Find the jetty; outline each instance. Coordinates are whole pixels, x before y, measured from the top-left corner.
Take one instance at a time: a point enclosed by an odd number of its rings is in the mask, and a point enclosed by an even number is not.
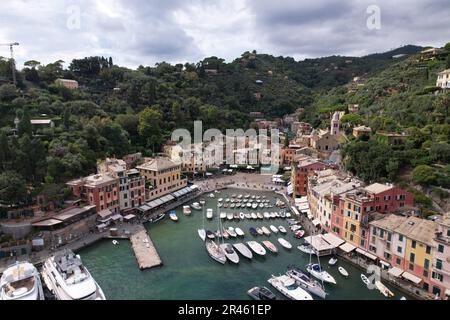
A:
[[[152,241],[146,230],[144,228],[134,233],[130,238],[131,244],[137,260],[140,269],[144,270],[160,266],[163,264],[161,258],[160,258]]]

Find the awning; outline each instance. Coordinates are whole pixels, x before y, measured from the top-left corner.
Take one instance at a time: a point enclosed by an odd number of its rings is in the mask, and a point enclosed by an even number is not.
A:
[[[123,218],[122,215],[118,214],[116,214],[112,216],[111,219],[115,221],[120,220],[124,219]]]
[[[213,174],[208,172],[207,171],[206,176],[213,176]]]
[[[315,227],[316,225],[316,227],[320,225],[320,221],[318,219],[314,219],[312,222]]]
[[[329,243],[335,247],[333,248],[336,248],[346,242],[332,233],[328,233],[324,235],[323,234],[323,238]]]
[[[403,272],[403,270],[399,268],[395,267],[391,267],[393,268],[389,269],[388,273],[397,278],[400,277],[400,276]]]
[[[379,261],[383,266],[388,267],[390,266],[390,263],[386,262],[382,260]]]
[[[402,276],[403,278],[412,282],[415,284],[420,284],[422,281],[422,279],[406,271],[402,274]]]
[[[295,199],[295,203],[298,205],[304,203],[308,203],[307,197],[303,196],[304,197],[298,198]]]
[[[347,243],[342,244],[339,248],[345,252],[348,253],[356,249],[356,247],[351,244],[347,242]]]
[[[292,185],[288,186],[286,191],[288,195],[292,195],[294,191],[294,189]]]
[[[125,215],[124,220],[131,220],[135,218],[136,218],[136,216],[132,214],[130,214],[126,216]]]
[[[302,204],[297,204],[298,209],[302,211],[307,210],[311,207],[308,206],[310,205],[306,203]]]
[[[245,169],[250,170],[254,170],[256,169],[251,166],[247,166],[247,168]]]
[[[322,235],[316,235],[314,236],[309,236],[305,238],[305,242],[309,243],[317,252],[332,250],[333,248],[333,246],[323,239]]]
[[[370,253],[359,248],[357,248],[356,251],[357,252],[363,255],[372,260],[376,260],[377,258],[376,256]]]

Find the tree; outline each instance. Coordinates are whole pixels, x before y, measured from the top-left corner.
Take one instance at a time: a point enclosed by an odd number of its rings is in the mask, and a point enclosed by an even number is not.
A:
[[[155,145],[161,143],[162,141],[161,127],[162,121],[162,115],[160,111],[154,107],[148,107],[139,114],[139,122],[138,131],[140,136],[146,143],[147,147],[152,146],[154,153],[155,149]]]
[[[17,90],[15,86],[11,84],[5,84],[1,86],[0,87],[0,101],[11,101],[15,98],[17,97]]]
[[[32,128],[31,119],[29,113],[28,107],[24,106],[23,111],[22,117],[20,120],[18,127],[19,136],[28,135],[30,138],[32,135]]]
[[[412,180],[416,183],[422,185],[426,185],[424,186],[435,184],[437,179],[437,176],[434,169],[431,167],[427,165],[419,165],[413,170],[412,175]]]
[[[5,169],[12,158],[7,136],[6,135],[3,131],[0,131],[0,169],[4,170]]]
[[[22,176],[17,173],[13,171],[7,171],[0,174],[0,201],[9,205],[13,205],[26,200],[27,194],[26,183]]]
[[[62,120],[64,128],[67,130],[70,128],[70,119],[71,115],[70,110],[69,108],[65,108],[62,116]]]

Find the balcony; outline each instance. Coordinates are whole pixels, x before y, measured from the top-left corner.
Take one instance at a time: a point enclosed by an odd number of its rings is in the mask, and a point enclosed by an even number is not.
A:
[[[445,237],[442,233],[443,232],[439,232],[437,233],[436,234],[434,240],[441,243],[445,245],[450,245],[450,239],[449,237]]]

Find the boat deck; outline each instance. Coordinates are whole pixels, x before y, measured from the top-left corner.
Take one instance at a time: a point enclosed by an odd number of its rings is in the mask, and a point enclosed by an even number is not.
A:
[[[159,266],[163,264],[161,259],[150,237],[145,229],[143,229],[133,234],[130,239],[131,240],[132,248],[134,252],[140,269],[143,270],[153,268]]]

